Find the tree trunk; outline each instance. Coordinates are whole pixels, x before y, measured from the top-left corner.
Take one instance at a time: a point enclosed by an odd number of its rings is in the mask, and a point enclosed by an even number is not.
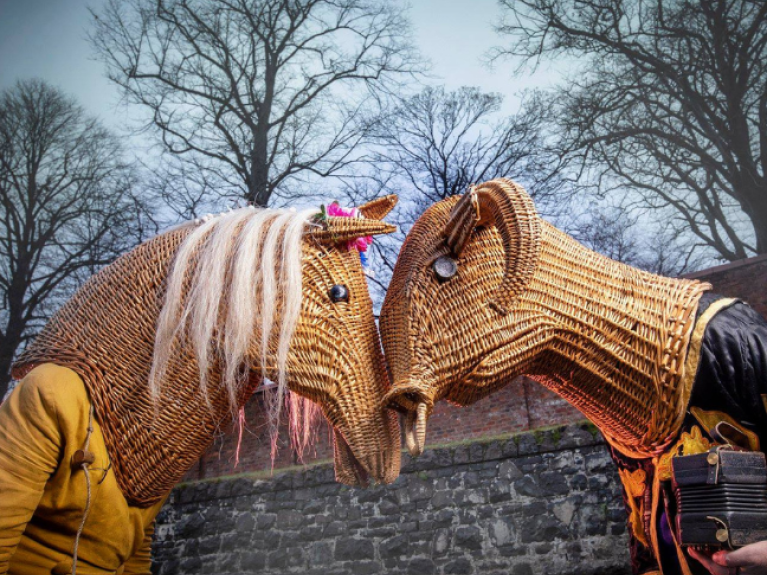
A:
[[[267,208],[271,194],[271,188],[269,184],[269,168],[267,156],[268,140],[268,126],[264,126],[260,121],[254,133],[253,147],[251,155],[250,177],[248,183],[248,201],[257,206]]]
[[[764,224],[759,225],[755,222],[754,222],[756,238],[756,250],[757,254],[767,253],[767,219]]]
[[[0,337],[0,403],[7,392],[12,378],[10,373],[14,358],[22,340],[21,337],[22,331],[14,326],[12,327],[9,322],[5,336]]]
[[[754,185],[749,186],[743,185],[743,192],[740,196],[742,209],[750,219],[754,229],[755,239],[755,250],[757,254],[767,253],[767,182],[761,186],[759,182]]]
[[[26,327],[26,322],[23,314],[25,294],[27,290],[24,280],[29,268],[28,258],[19,258],[18,269],[11,279],[10,286],[6,294],[8,318],[0,339],[0,401],[4,396],[11,380],[10,370],[15,356],[22,342],[22,338]]]
[[[758,198],[756,208],[751,215],[750,213],[754,228],[756,239],[756,252],[759,254],[767,253],[767,190],[763,190]]]
[[[10,373],[14,353],[10,346],[6,346],[4,340],[0,344],[0,403],[1,403],[7,392],[12,379]]]

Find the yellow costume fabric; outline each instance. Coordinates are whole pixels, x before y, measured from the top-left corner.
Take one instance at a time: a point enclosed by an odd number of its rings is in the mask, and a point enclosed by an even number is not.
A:
[[[85,471],[72,468],[71,459],[74,452],[84,447],[87,433],[90,402],[81,378],[72,370],[49,363],[38,366],[25,377],[0,407],[0,574],[36,575],[71,573],[74,538],[83,516],[87,495]],[[149,574],[151,543],[155,518],[165,499],[146,509],[129,506],[109,466],[109,459],[99,425],[95,419],[88,449],[95,454],[95,462],[90,465],[91,489],[90,511],[79,543],[77,574]]]

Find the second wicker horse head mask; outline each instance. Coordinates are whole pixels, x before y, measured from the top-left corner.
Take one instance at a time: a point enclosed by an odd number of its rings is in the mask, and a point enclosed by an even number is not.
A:
[[[684,414],[680,378],[698,299],[708,284],[661,277],[626,266],[593,252],[539,218],[529,194],[510,180],[496,180],[479,185],[464,196],[449,198],[430,207],[415,224],[404,242],[382,310],[380,325],[384,349],[394,382],[386,404],[406,413],[406,438],[412,453],[422,451],[427,419],[436,401],[444,398],[461,406],[477,401],[522,375],[532,377],[563,396],[597,424],[610,442],[627,455],[648,455],[664,448],[678,429]]]

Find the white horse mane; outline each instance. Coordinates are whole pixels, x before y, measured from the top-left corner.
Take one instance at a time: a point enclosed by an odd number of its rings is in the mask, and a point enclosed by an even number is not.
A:
[[[302,298],[302,237],[308,221],[319,210],[309,209],[303,211],[259,209],[248,207],[200,220],[177,250],[168,280],[164,304],[159,316],[149,386],[152,397],[157,404],[176,341],[187,340],[198,362],[201,392],[208,402],[208,371],[214,360],[220,359],[222,367],[221,383],[226,389],[234,415],[237,407],[238,395],[252,368],[258,368],[247,355],[250,348],[257,345],[260,350],[260,369],[264,375],[270,336],[277,333],[277,383],[269,411],[272,429],[276,430],[286,392],[287,360],[290,342],[300,313]],[[279,326],[275,325],[275,310],[281,309]]]

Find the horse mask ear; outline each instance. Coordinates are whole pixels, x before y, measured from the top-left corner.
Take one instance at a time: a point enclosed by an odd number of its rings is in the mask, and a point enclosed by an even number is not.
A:
[[[392,233],[397,230],[396,226],[381,221],[397,203],[398,199],[396,195],[389,195],[384,197],[371,201],[358,208],[362,217],[327,217],[322,224],[321,228],[314,229],[311,234],[321,242],[327,244],[337,244],[353,240],[360,237]]]
[[[398,201],[398,195],[391,194],[368,202],[358,208],[363,217],[381,221],[385,216],[389,214],[396,205]]]
[[[495,226],[501,236],[504,252],[504,276],[496,295],[488,304],[499,313],[506,314],[529,281],[535,271],[539,257],[541,238],[541,222],[531,198],[521,186],[507,179],[496,179],[471,188],[454,207],[444,230],[445,241],[454,255],[459,257],[478,227]]]

